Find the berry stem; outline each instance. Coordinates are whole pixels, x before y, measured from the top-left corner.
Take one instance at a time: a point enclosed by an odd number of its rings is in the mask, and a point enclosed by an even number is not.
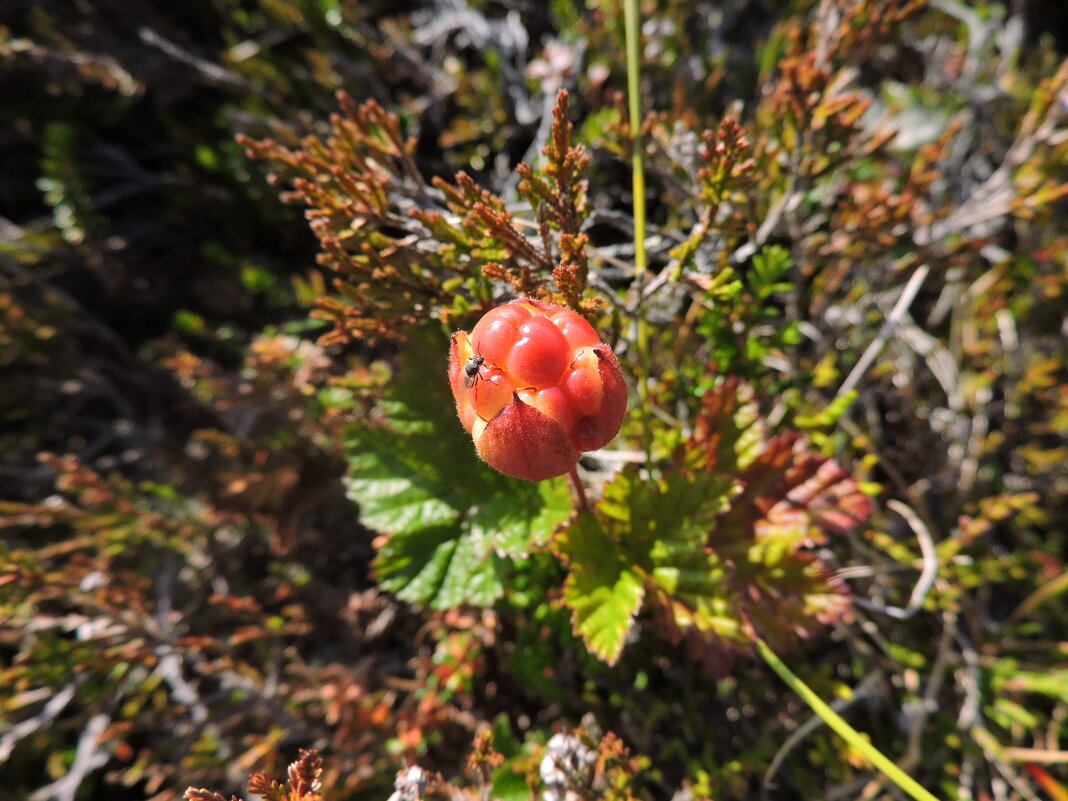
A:
[[[575,498],[576,505],[579,511],[587,513],[591,511],[581,480],[578,475],[577,466],[573,466],[568,473]]]

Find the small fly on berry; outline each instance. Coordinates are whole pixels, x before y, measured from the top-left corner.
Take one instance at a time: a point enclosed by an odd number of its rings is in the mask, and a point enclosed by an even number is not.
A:
[[[465,376],[463,385],[467,388],[471,388],[477,380],[479,376],[479,372],[485,360],[479,353],[468,358],[464,367]]]

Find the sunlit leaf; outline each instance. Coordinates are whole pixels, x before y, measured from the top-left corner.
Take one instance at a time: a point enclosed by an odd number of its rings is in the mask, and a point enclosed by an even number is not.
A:
[[[572,609],[574,629],[582,637],[590,651],[611,665],[618,659],[644,594],[643,582],[639,573],[592,515],[584,514],[560,532],[554,542],[554,548],[571,570],[564,587],[564,602]]]
[[[360,520],[365,526],[386,535],[373,566],[380,585],[408,601],[447,609],[465,603],[488,605],[501,596],[509,557],[522,556],[536,543],[546,541],[556,525],[570,513],[570,497],[565,483],[559,480],[535,484],[501,476],[480,461],[457,418],[440,354],[447,352],[443,338],[426,335],[414,339],[400,373],[382,406],[383,421],[352,425],[346,442],[350,467],[346,482],[350,496],[360,504]]]
[[[573,519],[555,536],[554,549],[570,568],[563,598],[573,612],[575,627],[594,653],[609,662],[615,661],[646,591],[656,594],[659,605],[670,604],[681,637],[691,625],[729,637],[736,633],[739,625],[729,614],[731,590],[726,582],[727,574],[718,557],[704,549],[704,538],[733,489],[727,480],[704,473],[673,470],[656,482],[641,479],[634,468],[622,471],[607,486],[594,514]]]
[[[728,380],[707,394],[692,437],[680,448],[676,463],[655,480],[640,477],[636,467],[622,471],[607,486],[593,513],[570,521],[557,535],[553,546],[570,570],[563,600],[573,611],[575,627],[597,655],[613,662],[644,598],[665,637],[686,643],[716,672],[726,669],[734,652],[748,650],[757,635],[779,648],[840,618],[851,606],[846,588],[808,548],[860,526],[870,514],[870,504],[853,479],[832,461],[810,451],[798,434],[769,438],[747,386]]]

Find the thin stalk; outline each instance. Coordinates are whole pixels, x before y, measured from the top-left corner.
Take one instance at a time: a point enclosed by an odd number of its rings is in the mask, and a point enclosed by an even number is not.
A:
[[[632,185],[634,222],[636,317],[638,362],[636,368],[644,449],[647,466],[651,466],[652,446],[649,406],[649,377],[650,353],[649,334],[645,311],[644,287],[647,274],[645,185],[641,128],[639,34],[639,17],[637,0],[623,0],[628,88],[629,125],[632,137]]]
[[[797,676],[789,668],[762,639],[756,638],[756,645],[762,656],[769,665],[792,690],[834,731],[848,743],[861,752],[889,779],[916,801],[938,801],[937,797],[928,791],[864,738],[843,719]]]
[[[570,479],[575,501],[576,508],[581,512],[590,512],[591,510],[581,480],[578,475],[576,466],[573,466],[568,474]]]

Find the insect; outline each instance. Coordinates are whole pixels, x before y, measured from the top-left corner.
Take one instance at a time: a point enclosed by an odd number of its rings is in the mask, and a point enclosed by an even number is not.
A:
[[[476,354],[469,357],[468,358],[464,367],[465,376],[464,381],[464,386],[469,389],[473,386],[480,376],[479,372],[485,360],[481,354]]]

